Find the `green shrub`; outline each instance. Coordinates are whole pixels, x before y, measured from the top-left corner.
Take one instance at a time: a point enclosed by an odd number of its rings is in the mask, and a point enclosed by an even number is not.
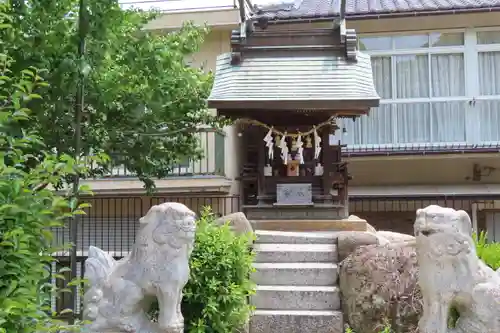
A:
[[[37,134],[24,129],[25,122],[30,116],[29,104],[42,97],[34,92],[41,86],[46,85],[36,70],[32,68],[14,71],[13,60],[4,50],[0,48],[0,129],[0,333],[28,333],[44,331],[55,331],[61,328],[70,329],[64,323],[51,318],[50,299],[52,286],[47,283],[50,273],[48,268],[54,260],[51,247],[52,235],[49,228],[61,225],[66,218],[82,212],[76,200],[69,200],[60,196],[50,188],[60,183],[68,176],[80,171],[79,164],[69,156],[63,155],[59,157],[47,151]],[[0,33],[4,34],[10,32],[10,16],[6,14],[5,3],[0,3]]]
[[[484,263],[493,269],[496,270],[500,268],[500,243],[494,242],[489,243],[487,240],[487,234],[483,230],[478,237],[473,237],[476,241],[476,249],[478,257],[483,260]]]
[[[236,235],[228,225],[219,226],[215,224],[215,218],[208,207],[206,208],[197,222],[197,228],[194,248],[190,258],[190,279],[184,289],[182,311],[185,321],[185,333],[234,333],[243,327],[249,319],[252,308],[249,302],[249,298],[255,291],[255,286],[249,278],[253,270],[253,262],[254,256],[250,249],[253,239],[253,235]],[[149,313],[154,322],[158,314],[158,303],[155,303]]]
[[[209,209],[205,209],[197,223],[196,241],[190,261],[190,279],[184,290],[184,295],[182,307],[182,311],[185,318],[186,332],[193,333],[232,333],[243,327],[250,315],[252,308],[249,304],[248,299],[255,291],[255,287],[250,278],[254,256],[250,249],[253,239],[253,235],[235,235],[228,225],[218,226],[214,223],[215,219]]]

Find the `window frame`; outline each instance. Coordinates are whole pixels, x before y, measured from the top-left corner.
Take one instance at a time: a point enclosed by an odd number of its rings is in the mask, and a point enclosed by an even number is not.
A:
[[[472,71],[478,74],[476,76],[476,81],[474,92],[474,96],[475,102],[488,101],[496,101],[500,103],[500,94],[492,95],[482,95],[480,91],[480,83],[479,58],[481,53],[496,52],[500,52],[500,43],[494,44],[479,44],[477,41],[477,34],[480,32],[496,32],[500,34],[500,27],[482,27],[480,28],[473,29],[473,36],[470,38],[474,38],[475,42],[473,53],[475,56],[471,63]],[[496,141],[481,141],[480,136],[481,135],[480,118],[479,112],[477,112],[474,121],[476,121],[478,125],[477,132],[477,137],[476,139],[477,143],[483,146],[489,146],[494,145],[499,143]]]
[[[383,50],[363,50],[362,52],[374,57],[391,57],[391,98],[381,99],[380,104],[391,104],[392,135],[392,144],[349,144],[346,150],[396,148],[401,149],[410,148],[424,148],[428,147],[439,148],[461,145],[479,144],[483,145],[492,144],[480,140],[479,116],[474,101],[485,100],[500,100],[500,95],[479,95],[479,73],[478,69],[479,53],[484,52],[500,52],[500,44],[477,44],[477,33],[484,31],[500,31],[500,27],[484,27],[471,29],[455,29],[408,31],[393,33],[367,33],[359,36],[359,40],[368,37],[396,37],[437,33],[443,34],[450,33],[463,33],[464,44],[457,46],[432,46],[416,48],[400,49],[395,49],[395,38],[391,43],[391,49]],[[465,142],[434,142],[431,131],[431,143],[397,143],[397,111],[394,105],[403,104],[426,103],[432,104],[438,102],[465,102]],[[429,63],[428,87],[429,91],[429,97],[409,98],[396,98],[396,62],[394,57],[401,55],[427,55]],[[432,96],[432,56],[438,54],[462,54],[464,62],[464,96],[448,96],[438,97]],[[345,140],[343,132],[340,139]]]

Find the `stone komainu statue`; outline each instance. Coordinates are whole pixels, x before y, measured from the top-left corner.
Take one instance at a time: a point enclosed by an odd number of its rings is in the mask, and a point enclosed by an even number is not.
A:
[[[153,207],[140,220],[140,228],[130,254],[119,261],[115,261],[109,254],[95,247],[89,248],[89,257],[85,263],[85,275],[90,285],[84,296],[84,319],[91,321],[84,330],[93,333],[113,332],[118,333],[183,333],[184,322],[181,310],[182,291],[189,278],[189,258],[194,244],[195,232],[195,214],[182,203],[164,203]],[[152,323],[146,313],[155,299],[159,302],[159,315],[157,323]]]
[[[484,264],[477,256],[472,236],[472,227],[469,215],[464,211],[432,205],[417,211],[414,227],[416,242],[417,257],[420,271],[419,280],[423,298],[423,315],[419,323],[420,333],[500,333],[500,273],[496,272]],[[460,315],[455,328],[451,329],[447,327],[447,322],[449,310],[452,306],[458,310]]]

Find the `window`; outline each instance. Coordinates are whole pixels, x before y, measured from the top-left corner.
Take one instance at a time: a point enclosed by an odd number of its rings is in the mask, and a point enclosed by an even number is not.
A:
[[[500,31],[480,31],[476,33],[477,39],[477,62],[478,84],[477,100],[474,107],[478,111],[479,135],[479,141],[484,144],[489,144],[500,141]]]
[[[388,144],[393,145],[404,145],[464,143],[467,141],[466,125],[466,111],[470,99],[466,93],[465,64],[465,36],[463,32],[440,33],[434,32],[429,34],[365,37],[360,38],[359,48],[372,56],[372,66],[375,86],[381,98],[381,106],[372,110],[369,116],[364,116],[355,121],[349,120],[343,121],[348,134],[343,137],[343,142],[351,146]]]
[[[500,100],[477,100],[475,107],[479,112],[479,141],[486,144],[496,142],[500,142]]]

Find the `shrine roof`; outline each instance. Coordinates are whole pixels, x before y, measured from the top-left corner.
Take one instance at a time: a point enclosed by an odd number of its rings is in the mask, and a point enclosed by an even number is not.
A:
[[[208,102],[210,108],[225,109],[277,109],[344,110],[357,110],[360,114],[367,113],[370,108],[378,106],[380,98],[374,87],[370,56],[360,52],[356,54],[357,61],[349,61],[344,55],[333,52],[320,55],[296,56],[289,54],[279,57],[263,54],[246,57],[237,65],[231,64],[231,53],[222,54],[217,59],[216,71],[214,84]]]

